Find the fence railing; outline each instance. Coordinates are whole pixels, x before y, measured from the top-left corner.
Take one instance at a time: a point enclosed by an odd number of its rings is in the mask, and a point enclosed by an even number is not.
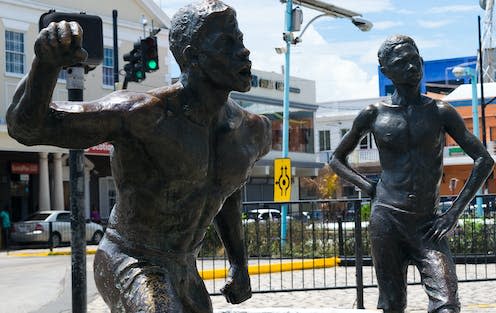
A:
[[[287,237],[283,243],[280,237],[281,216],[280,211],[282,203],[266,202],[251,202],[243,204],[243,224],[251,274],[252,289],[254,293],[331,289],[357,289],[357,308],[363,301],[363,288],[376,286],[374,270],[371,263],[368,224],[370,213],[370,202],[366,199],[348,199],[344,200],[326,200],[288,202]],[[458,226],[448,237],[450,247],[457,265],[457,274],[460,282],[487,280],[496,280],[496,233],[494,196],[482,196],[484,215],[476,216],[475,203],[467,208],[460,218]],[[211,294],[218,294],[224,282],[223,269],[229,266],[222,246],[212,227],[208,232],[199,256],[198,267],[201,272],[211,271],[215,274],[204,282]],[[420,276],[413,264],[408,271],[408,284],[420,284]],[[442,204],[449,205],[449,199],[442,199]],[[438,212],[448,209],[441,205]],[[339,265],[335,267],[333,262],[328,260],[335,260]]]

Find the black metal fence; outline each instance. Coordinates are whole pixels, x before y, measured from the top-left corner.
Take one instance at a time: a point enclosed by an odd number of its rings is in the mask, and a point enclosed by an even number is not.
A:
[[[338,289],[357,289],[357,305],[363,304],[363,288],[376,286],[374,269],[371,262],[368,223],[371,208],[368,199],[336,200],[301,201],[285,203],[263,202],[251,202],[243,204],[243,224],[251,274],[253,292],[258,293],[307,290]],[[496,209],[493,196],[480,196],[483,204],[478,207],[475,200],[463,213],[456,228],[449,236],[450,247],[457,264],[457,274],[460,282],[487,280],[496,280]],[[201,273],[211,273],[205,276],[206,285],[212,295],[217,295],[224,282],[224,269],[229,266],[221,244],[212,228],[208,232],[199,256],[198,266]],[[285,240],[280,239],[281,219],[281,207],[284,204],[288,206],[288,214],[286,219],[287,233]],[[408,271],[408,284],[419,284],[421,278],[413,264]],[[439,208],[440,213],[448,208],[451,202],[449,198],[443,198]],[[334,257],[339,258],[339,266],[332,266]],[[322,259],[325,259],[326,266],[322,266]]]

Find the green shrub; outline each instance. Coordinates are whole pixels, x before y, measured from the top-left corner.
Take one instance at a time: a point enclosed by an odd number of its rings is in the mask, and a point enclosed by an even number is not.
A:
[[[322,223],[309,221],[304,222],[292,220],[287,226],[287,235],[284,247],[281,246],[279,222],[250,222],[243,225],[247,252],[249,257],[265,257],[280,258],[297,257],[312,258],[329,257],[339,255],[339,237],[338,230],[323,227]],[[472,254],[485,254],[494,255],[496,250],[496,226],[493,222],[484,224],[481,219],[480,221],[466,219],[464,223],[448,236],[448,240],[452,253],[457,255]],[[216,233],[213,226],[210,226],[206,234],[200,256],[205,257],[218,257],[224,255],[223,246]],[[355,236],[353,230],[345,230],[343,234],[343,254],[352,257],[355,253]],[[370,241],[367,229],[362,229],[362,242],[364,255],[370,255]],[[367,208],[362,208],[362,217],[365,221],[367,217]]]

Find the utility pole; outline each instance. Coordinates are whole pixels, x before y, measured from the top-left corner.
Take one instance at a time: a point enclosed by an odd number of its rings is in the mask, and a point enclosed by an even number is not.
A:
[[[114,9],[112,12],[113,22],[113,62],[114,92],[116,89],[116,87],[119,81],[119,67],[118,46],[118,27],[117,23],[118,11]]]
[[[72,313],[83,313],[87,312],[86,246],[85,216],[84,205],[84,151],[80,149],[70,149],[69,154],[70,180],[70,197],[71,219],[71,250],[72,272]],[[81,65],[67,68],[66,87],[68,91],[68,101],[83,101],[84,79],[84,67]]]

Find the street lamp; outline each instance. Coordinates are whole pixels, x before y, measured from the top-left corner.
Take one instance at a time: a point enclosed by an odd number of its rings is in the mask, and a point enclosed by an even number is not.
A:
[[[455,66],[452,71],[455,77],[459,78],[466,77],[470,77],[471,81],[472,93],[472,108],[473,130],[473,135],[480,139],[479,128],[478,104],[477,83],[477,73],[474,69],[470,67],[460,66]],[[476,202],[477,206],[476,211],[476,217],[483,217],[483,212],[482,205],[481,190],[477,191]]]
[[[367,31],[371,29],[373,24],[371,22],[361,18],[361,14],[356,12],[332,5],[320,0],[280,0],[281,3],[286,3],[285,22],[285,31],[282,36],[287,46],[280,48],[276,48],[276,52],[280,53],[284,53],[285,57],[284,76],[283,121],[282,142],[282,158],[288,158],[289,132],[289,100],[290,78],[290,60],[291,44],[296,44],[301,41],[301,38],[307,27],[317,19],[324,16],[329,16],[337,18],[346,18],[351,20],[353,24],[362,31]],[[297,5],[315,10],[321,12],[322,14],[312,19],[303,30],[297,38],[292,32],[299,31],[302,21],[302,13],[299,7],[293,8],[293,2]],[[285,246],[287,213],[288,206],[285,204],[281,206],[281,246]]]

